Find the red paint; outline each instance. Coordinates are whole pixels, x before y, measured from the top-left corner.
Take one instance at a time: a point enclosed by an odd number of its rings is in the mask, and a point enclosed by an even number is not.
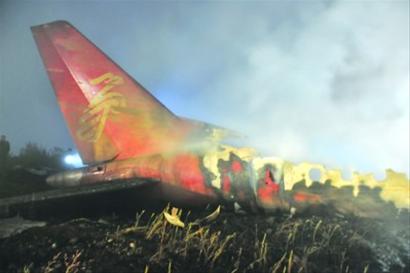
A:
[[[266,187],[262,187],[258,189],[258,197],[262,200],[266,201],[276,197],[279,191],[279,185],[274,184],[275,185],[268,186]]]
[[[199,128],[196,124],[179,118],[171,112],[154,97],[148,91],[132,78],[69,23],[61,20],[47,24],[33,27],[32,31],[57,97],[59,103],[73,138],[84,162],[89,163],[98,162],[111,159],[116,155],[118,160],[141,156],[147,156],[177,150],[186,140],[188,135]],[[102,112],[91,115],[96,118],[92,126],[81,126],[80,121],[84,113],[90,106],[90,102],[100,94],[105,87],[106,94],[116,93],[116,98],[122,98],[123,104],[116,104],[117,109],[110,108],[106,119],[101,119]],[[80,128],[97,128],[101,121],[104,132],[93,142],[77,136]],[[105,80],[95,81],[108,73],[111,74]]]
[[[269,204],[273,202],[273,200],[277,198],[280,190],[280,185],[275,181],[270,169],[266,168],[263,179],[259,180],[258,196],[261,201],[266,204]]]
[[[195,141],[200,141],[200,136],[206,134],[201,123],[185,120],[173,114],[143,87],[71,25],[63,21],[58,21],[32,28],[33,33],[68,127],[84,162],[91,163],[109,160],[109,174],[111,178],[129,178],[136,177],[149,178],[210,197],[216,197],[215,190],[209,183],[204,175],[200,156],[186,151],[190,144],[188,140],[195,136]],[[229,163],[224,162],[225,172],[221,173],[222,189],[226,194],[235,189],[236,199],[249,202],[249,183],[243,183],[247,177],[241,173],[248,170],[237,156]],[[259,183],[258,194],[259,198],[272,202],[278,195],[280,187],[268,169]],[[98,132],[97,137],[90,139],[88,132]],[[97,179],[104,180],[104,174]],[[294,196],[298,200],[304,197]]]
[[[266,201],[271,199],[277,196],[280,190],[280,185],[269,181],[267,185],[265,181],[258,189],[258,197],[263,200]]]
[[[154,179],[155,180],[159,180],[161,177],[161,169],[160,167],[162,163],[162,158],[159,156],[153,156],[151,157],[145,157],[133,160],[130,163],[127,167],[134,170],[134,176],[135,176]]]
[[[231,179],[229,175],[225,170],[222,175],[222,190],[226,193],[230,193],[231,189]]]
[[[305,202],[310,203],[317,203],[321,201],[321,197],[319,195],[315,194],[308,193],[304,192],[298,192],[294,194],[293,197],[294,200],[299,203]]]
[[[232,162],[231,168],[234,173],[237,174],[243,171],[243,167],[241,163],[242,162],[240,162],[236,160]]]
[[[266,185],[269,185],[273,183],[276,184],[274,180],[274,176],[273,178],[271,171],[268,169],[265,170],[265,175],[264,180]]]
[[[194,154],[179,154],[172,158],[165,160],[165,165],[169,165],[171,167],[173,176],[170,180],[165,177],[162,180],[165,182],[170,182],[178,185],[188,190],[202,194],[213,195],[213,191],[206,186],[205,176],[204,176],[200,167],[200,157]]]

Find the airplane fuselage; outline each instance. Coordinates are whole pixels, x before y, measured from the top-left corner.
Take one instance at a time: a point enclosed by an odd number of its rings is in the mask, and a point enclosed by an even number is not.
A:
[[[250,210],[286,208],[312,203],[319,204],[336,203],[340,207],[344,207],[348,200],[358,197],[366,187],[379,192],[382,200],[393,203],[398,207],[408,207],[409,179],[403,174],[387,171],[385,180],[380,183],[370,175],[355,175],[351,181],[344,180],[340,170],[329,170],[320,164],[301,163],[296,165],[276,158],[262,158],[248,148],[237,148],[223,145],[228,130],[209,124],[181,118],[168,109],[140,84],[68,22],[56,21],[50,23],[32,27],[32,32],[63,115],[71,135],[83,161],[88,167],[64,172],[51,176],[46,180],[51,186],[66,187],[107,183],[113,183],[135,179],[145,179],[158,189],[164,200],[185,203],[191,206],[214,202],[237,204],[241,207]],[[318,170],[321,176],[315,180],[321,182],[326,191],[325,195],[306,189],[314,184],[310,175],[311,170]],[[380,201],[377,197],[371,202],[365,202],[367,207]],[[302,190],[293,187],[301,181]]]
[[[116,160],[87,167],[58,173],[47,178],[47,183],[56,187],[69,187],[108,182],[114,183],[118,181],[127,180],[134,178],[145,178],[159,184],[158,186],[163,188],[163,198],[170,201],[180,201],[182,192],[191,193],[192,198],[185,200],[189,205],[201,205],[205,202],[214,203],[237,203],[242,207],[254,211],[260,208],[277,208],[285,206],[283,183],[281,168],[281,161],[256,157],[246,156],[240,157],[241,150],[221,145],[218,150],[201,155],[194,152],[188,152],[171,155],[154,155],[120,160]]]

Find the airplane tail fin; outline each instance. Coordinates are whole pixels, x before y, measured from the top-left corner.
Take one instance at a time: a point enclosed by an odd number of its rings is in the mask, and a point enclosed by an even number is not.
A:
[[[192,124],[185,122],[170,111],[91,42],[69,23],[64,21],[56,21],[50,23],[32,27],[32,32],[68,127],[84,162],[90,163],[108,160],[115,157],[119,159],[164,152],[173,150],[182,143],[192,129]]]

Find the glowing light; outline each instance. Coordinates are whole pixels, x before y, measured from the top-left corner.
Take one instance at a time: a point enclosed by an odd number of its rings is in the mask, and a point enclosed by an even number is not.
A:
[[[72,154],[67,154],[64,158],[64,163],[69,166],[72,167],[76,168],[85,166],[82,161],[78,153],[70,153]]]

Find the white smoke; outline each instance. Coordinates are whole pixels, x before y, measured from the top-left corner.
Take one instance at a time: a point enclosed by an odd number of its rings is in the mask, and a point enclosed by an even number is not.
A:
[[[0,129],[13,140],[13,148],[32,140],[40,144],[66,147],[69,137],[28,28],[29,26],[63,18],[69,21],[147,88],[175,113],[231,128],[248,136],[250,142],[264,153],[295,161],[309,160],[337,167],[382,173],[384,169],[390,167],[398,171],[409,172],[409,1],[327,1],[177,2],[94,1],[75,4],[66,1],[36,3],[3,1],[0,13],[2,35],[0,57],[6,65],[0,69]],[[56,130],[49,131],[50,123]]]
[[[229,22],[241,14],[235,10],[221,17],[218,12],[207,20],[218,30],[204,33],[189,45],[208,41],[210,49],[203,45],[204,53],[200,54],[187,46],[182,49],[185,58],[177,55],[175,62],[184,67],[196,67],[191,64],[196,61],[201,67],[221,58],[228,63],[212,78],[199,93],[190,92],[189,96],[176,92],[177,96],[198,108],[206,109],[202,118],[210,117],[211,121],[242,132],[249,137],[251,143],[265,153],[296,161],[307,160],[324,163],[332,167],[376,172],[380,176],[386,167],[409,173],[409,25],[408,2],[377,2],[373,1],[353,2],[339,2],[328,5],[303,5],[295,7],[296,12],[290,17],[280,19],[274,28],[269,22],[269,12],[262,12],[244,17],[247,23],[236,21],[240,27],[233,27]],[[192,68],[184,78],[189,81],[209,76],[210,72]],[[247,26],[248,22],[255,27],[255,33]],[[183,69],[177,69],[178,73],[184,73]]]

